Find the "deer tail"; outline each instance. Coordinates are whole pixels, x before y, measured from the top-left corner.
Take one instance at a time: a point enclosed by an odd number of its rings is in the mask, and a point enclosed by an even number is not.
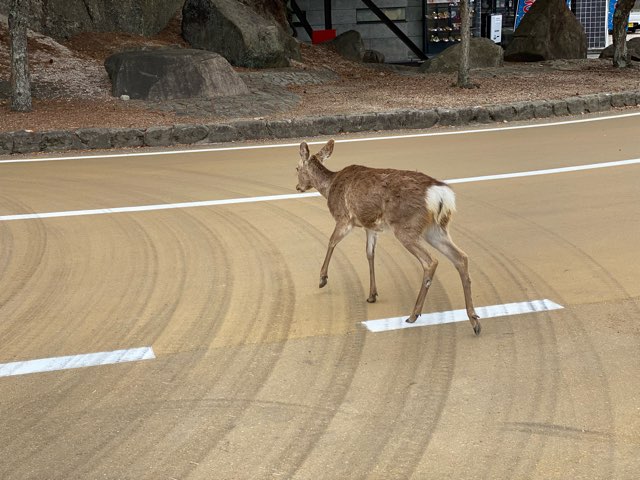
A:
[[[442,184],[444,185],[433,185],[428,188],[426,194],[426,203],[428,211],[431,212],[436,223],[440,225],[442,228],[446,228],[450,220],[451,216],[456,209],[455,200],[455,194],[449,186]]]

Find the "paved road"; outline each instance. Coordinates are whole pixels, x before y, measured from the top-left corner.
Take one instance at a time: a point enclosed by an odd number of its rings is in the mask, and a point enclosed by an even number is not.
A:
[[[373,333],[359,322],[407,315],[414,304],[421,268],[390,234],[380,237],[377,253],[379,303],[366,304],[368,275],[363,232],[355,232],[336,249],[326,289],[317,289],[319,270],[333,223],[322,198],[314,197],[122,213],[105,213],[104,208],[241,198],[294,193],[297,146],[27,163],[0,163],[0,363],[6,374],[15,362],[150,347],[155,359],[0,377],[0,479],[343,479],[540,478],[635,479],[640,468],[640,249],[640,164],[454,184],[459,207],[451,228],[455,241],[470,255],[475,304],[481,306],[549,299],[564,309],[484,319],[480,338],[466,322]],[[640,158],[640,115],[616,119],[536,128],[338,143],[329,164],[336,169],[353,163],[421,170],[442,179],[458,179]],[[441,312],[465,307],[456,270],[442,258],[424,311]],[[64,217],[11,219],[10,214],[79,211]]]

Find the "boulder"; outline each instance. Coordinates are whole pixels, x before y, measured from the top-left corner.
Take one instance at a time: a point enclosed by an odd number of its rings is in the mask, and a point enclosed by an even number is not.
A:
[[[365,54],[365,47],[360,33],[354,30],[349,30],[339,35],[334,39],[325,43],[328,46],[342,56],[350,60],[358,62],[362,62]]]
[[[250,93],[243,81],[224,58],[216,53],[200,50],[172,48],[160,48],[126,51],[115,54],[106,59],[105,66],[112,83],[112,92],[114,96],[128,95],[133,99],[165,100],[182,98],[231,96]]]
[[[289,25],[287,16],[290,9],[289,0],[238,0],[243,4],[257,12],[260,16],[270,18],[278,23],[288,31]]]
[[[635,37],[626,42],[627,50],[629,54],[629,57],[631,60],[640,61],[640,37]],[[599,58],[604,59],[612,59],[614,52],[614,45],[612,44],[601,51]]]
[[[480,68],[501,67],[503,64],[503,49],[491,40],[483,37],[473,37],[470,41],[469,64],[470,68]],[[420,71],[427,73],[443,73],[454,72],[458,70],[460,62],[461,50],[461,46],[459,43],[446,49],[438,55],[424,62],[420,67]]]
[[[109,32],[113,31],[124,32],[146,36],[151,36],[163,30],[179,10],[185,0],[121,0],[117,1],[109,0],[30,0],[29,5],[29,27],[34,30],[57,39],[67,38],[82,32]],[[0,0],[0,12],[6,14],[11,0]]]
[[[365,50],[362,61],[366,63],[384,63],[385,59],[385,57],[383,53],[376,50]]]
[[[186,0],[182,13],[182,35],[193,47],[218,52],[234,65],[253,68],[262,68],[285,67],[290,65],[290,60],[300,60],[300,49],[296,40],[290,35],[275,21],[259,15],[253,10],[236,0]]]
[[[565,0],[537,0],[523,18],[515,32],[505,52],[504,58],[508,61],[537,61],[559,59],[587,58],[587,38],[583,27],[566,5]]]

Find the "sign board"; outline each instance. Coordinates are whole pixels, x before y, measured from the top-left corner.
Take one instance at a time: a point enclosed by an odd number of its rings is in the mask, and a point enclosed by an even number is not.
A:
[[[617,2],[617,0],[609,0],[608,7],[608,30],[611,31],[613,30],[613,16]]]
[[[501,37],[502,29],[502,14],[493,14],[490,18],[490,39],[496,43],[500,43],[502,41]]]

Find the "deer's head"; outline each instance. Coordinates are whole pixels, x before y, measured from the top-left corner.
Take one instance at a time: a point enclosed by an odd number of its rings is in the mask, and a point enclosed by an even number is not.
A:
[[[295,189],[300,192],[304,192],[314,187],[314,174],[318,171],[313,167],[316,165],[322,165],[325,160],[331,156],[334,146],[334,140],[330,139],[318,153],[311,155],[307,143],[303,141],[300,145],[300,159],[297,168],[298,183]]]

